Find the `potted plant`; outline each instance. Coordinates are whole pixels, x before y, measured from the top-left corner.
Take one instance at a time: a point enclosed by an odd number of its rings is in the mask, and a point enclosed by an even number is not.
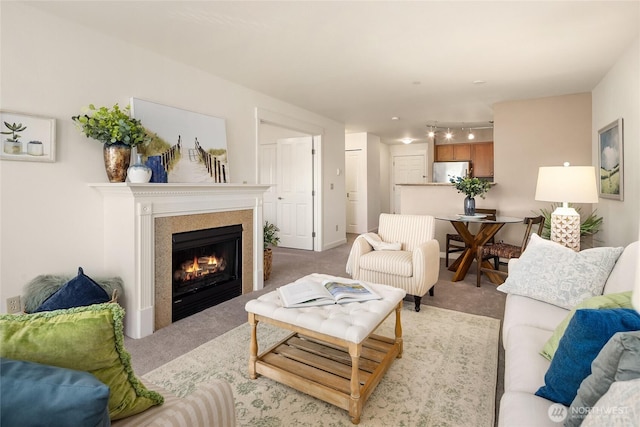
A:
[[[485,198],[485,194],[490,188],[490,184],[488,181],[473,177],[467,176],[463,177],[459,176],[454,178],[450,178],[450,181],[460,194],[461,193],[466,195],[464,202],[464,214],[470,216],[475,215],[475,197],[479,196],[484,199]]]
[[[128,106],[122,110],[117,104],[110,108],[104,107],[96,108],[92,103],[87,107],[88,113],[71,117],[78,127],[88,138],[94,139],[103,144],[103,151],[106,171],[110,182],[124,182],[126,178],[126,173],[129,166],[131,155],[131,148],[145,143],[148,139],[146,131],[139,120],[130,117]]]
[[[0,132],[1,134],[10,135],[12,136],[7,138],[3,146],[3,151],[8,154],[21,154],[22,150],[22,143],[18,140],[21,136],[18,132],[24,131],[27,127],[22,125],[22,123],[15,124],[15,122],[11,124],[5,121],[4,124],[9,130]]]
[[[280,240],[277,234],[280,230],[277,226],[266,221],[263,230],[264,267],[263,277],[265,281],[269,279],[271,273],[272,265],[272,250],[268,245],[277,246]]]

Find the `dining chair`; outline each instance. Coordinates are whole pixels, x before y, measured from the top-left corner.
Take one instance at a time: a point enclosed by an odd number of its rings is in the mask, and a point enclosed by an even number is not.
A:
[[[545,217],[541,215],[536,217],[525,217],[523,222],[526,226],[525,232],[522,242],[519,246],[507,243],[501,242],[488,243],[478,247],[476,259],[477,263],[477,287],[480,287],[482,273],[492,273],[497,274],[504,278],[508,276],[507,272],[499,270],[500,259],[504,259],[508,260],[512,258],[519,258],[526,248],[530,238],[534,225],[538,225],[536,233],[541,235],[545,222]],[[481,263],[490,259],[494,259],[495,268],[483,267]]]
[[[451,233],[453,234],[446,234],[445,259],[445,266],[448,267],[449,265],[449,254],[451,253],[463,251],[465,248],[464,239],[458,234]],[[497,210],[495,209],[476,208],[475,212],[479,214],[487,214],[487,219],[496,220]]]

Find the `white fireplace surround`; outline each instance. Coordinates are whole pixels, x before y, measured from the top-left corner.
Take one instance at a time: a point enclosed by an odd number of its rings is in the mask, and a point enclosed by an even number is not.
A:
[[[88,185],[103,194],[104,206],[104,261],[106,273],[121,277],[125,285],[125,294],[121,301],[125,308],[125,335],[134,338],[141,338],[152,334],[155,330],[154,293],[155,263],[154,222],[155,218],[243,210],[253,210],[253,291],[263,288],[263,259],[262,255],[263,227],[263,195],[269,185],[189,183],[136,184],[126,183],[93,183]]]

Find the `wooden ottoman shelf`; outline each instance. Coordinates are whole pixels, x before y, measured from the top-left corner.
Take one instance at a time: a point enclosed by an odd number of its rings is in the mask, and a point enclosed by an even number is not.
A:
[[[402,356],[403,345],[402,341],[401,312],[404,291],[381,285],[373,285],[382,296],[382,300],[369,301],[344,305],[309,307],[298,309],[278,307],[279,299],[274,291],[248,303],[246,307],[251,328],[249,372],[251,378],[256,379],[260,374],[348,411],[354,425],[359,423],[363,406],[394,360]],[[257,328],[259,321],[292,331],[290,335],[258,355]],[[359,309],[366,321],[351,326],[357,331],[356,338],[346,336],[355,331],[348,328],[335,328],[336,318],[344,311],[348,313]],[[373,333],[378,326],[395,310],[395,337],[385,337]],[[305,317],[318,327],[306,327],[290,323],[286,318],[297,319],[304,323]],[[308,276],[318,280],[332,277],[317,274]],[[327,322],[319,321],[329,311]],[[346,313],[342,321],[350,316]]]

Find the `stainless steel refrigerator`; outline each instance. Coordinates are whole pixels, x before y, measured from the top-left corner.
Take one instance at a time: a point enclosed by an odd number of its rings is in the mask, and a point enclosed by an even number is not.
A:
[[[454,178],[459,176],[464,177],[468,175],[470,171],[470,162],[468,161],[459,162],[453,161],[447,162],[433,162],[433,182],[450,182],[450,178]]]

